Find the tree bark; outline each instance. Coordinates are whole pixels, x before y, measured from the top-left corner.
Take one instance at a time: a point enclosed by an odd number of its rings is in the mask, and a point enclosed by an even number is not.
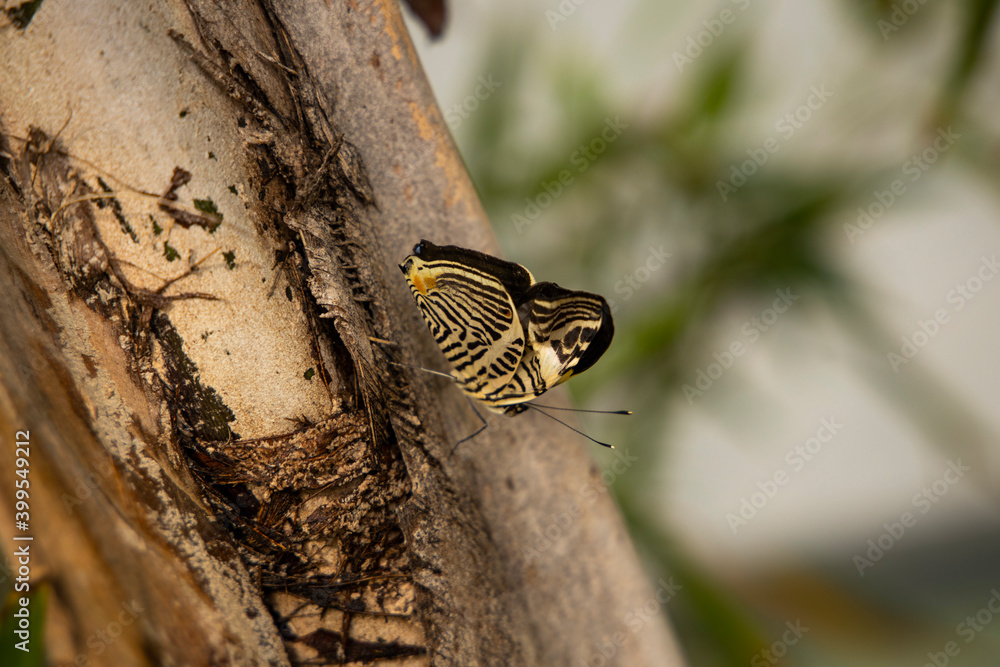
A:
[[[648,583],[585,441],[535,415],[492,421],[485,432],[451,452],[453,444],[476,429],[477,420],[454,384],[395,364],[441,367],[442,361],[396,266],[420,238],[497,253],[486,219],[433,98],[394,2],[250,2],[60,3],[48,0],[29,19],[2,28],[0,98],[0,421],[5,461],[15,461],[16,432],[28,432],[30,522],[26,528],[2,522],[3,544],[30,544],[32,592],[48,587],[45,633],[36,617],[31,646],[59,664],[287,664],[591,664],[613,649],[611,665],[680,665],[663,606],[673,591]],[[16,474],[5,464],[0,475],[0,509],[13,517]]]

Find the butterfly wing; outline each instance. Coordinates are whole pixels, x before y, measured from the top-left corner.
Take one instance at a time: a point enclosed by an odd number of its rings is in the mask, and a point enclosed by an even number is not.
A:
[[[521,361],[507,386],[494,402],[499,406],[514,406],[537,397],[549,389],[588,369],[602,356],[609,346],[614,334],[613,322],[608,304],[601,296],[585,292],[567,290],[553,283],[537,283],[526,292],[518,309],[522,327],[526,332],[526,349]]]
[[[609,347],[614,333],[614,327],[609,306],[603,297],[587,292],[566,290],[553,283],[538,283],[525,295],[531,306],[527,326],[529,344],[537,358],[541,375],[555,384],[563,382],[572,375],[582,373],[593,365]]]
[[[400,266],[409,285],[411,293],[426,323],[453,370],[452,375],[466,393],[492,407],[494,398],[508,385],[524,354],[525,342],[523,327],[517,316],[513,295],[523,295],[533,282],[531,274],[521,266],[476,252],[451,246],[438,246],[422,240]]]
[[[465,392],[498,413],[515,414],[526,409],[523,404],[593,365],[608,350],[614,331],[610,309],[603,297],[585,292],[567,290],[549,282],[536,283],[525,267],[481,253],[453,246],[438,246],[422,240],[400,266],[424,319],[453,369],[452,375]]]

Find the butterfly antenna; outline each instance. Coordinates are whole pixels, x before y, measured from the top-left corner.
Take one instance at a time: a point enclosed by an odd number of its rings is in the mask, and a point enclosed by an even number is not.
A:
[[[454,377],[452,375],[415,365],[397,362],[390,361],[389,363],[393,365],[421,370],[432,374],[440,376],[445,377],[454,381]]]
[[[582,409],[541,405],[530,404],[529,407],[542,408],[549,410],[557,410],[581,413],[607,414],[626,415],[632,415],[634,412],[627,410],[613,410],[609,411],[599,410]]]
[[[599,441],[571,426],[565,422],[545,412],[537,406],[527,403],[525,405],[530,408],[534,409],[543,415],[559,423],[573,431],[583,436],[589,440],[599,445],[612,449],[614,449],[613,445]]]

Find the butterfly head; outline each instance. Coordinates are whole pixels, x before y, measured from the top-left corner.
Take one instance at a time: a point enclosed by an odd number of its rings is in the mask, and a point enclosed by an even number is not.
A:
[[[426,295],[426,292],[425,283],[430,276],[425,269],[426,262],[431,259],[432,251],[437,249],[438,247],[426,241],[422,240],[413,247],[412,254],[404,259],[404,260],[399,266],[407,281],[411,283],[421,294]],[[433,284],[426,286],[432,288]]]
[[[420,266],[427,257],[428,245],[432,250],[438,247],[424,240],[422,240],[413,246],[412,254],[404,259],[403,263],[398,266],[402,272],[408,279],[412,277],[416,271],[419,271]]]
[[[433,290],[436,286],[435,272],[427,269],[424,261],[418,257],[414,256],[410,256],[399,266],[406,279],[414,290],[422,296],[427,296],[429,290]]]

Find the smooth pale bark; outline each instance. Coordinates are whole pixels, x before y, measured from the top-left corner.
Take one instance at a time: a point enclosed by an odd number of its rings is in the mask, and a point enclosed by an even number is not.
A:
[[[492,420],[489,429],[450,454],[452,444],[477,428],[465,397],[449,382],[391,365],[391,361],[439,367],[442,361],[396,266],[420,238],[497,253],[496,243],[420,67],[394,2],[218,3],[60,3],[48,0],[24,30],[9,28],[0,44],[0,121],[7,178],[0,185],[0,423],[5,460],[12,460],[15,430],[30,430],[33,582],[51,581],[47,643],[53,659],[101,664],[281,664],[313,654],[356,656],[365,640],[393,641],[406,664],[586,664],[613,650],[611,665],[680,665],[661,598],[645,576],[585,441],[535,414]],[[333,533],[316,532],[300,543],[309,563],[338,572],[362,571],[390,532],[402,535],[379,564],[397,582],[377,589],[379,614],[351,614],[338,598],[321,641],[286,647],[271,617],[290,618],[296,598],[280,591],[259,592],[261,566],[223,519],[200,466],[189,458],[191,442],[211,453],[254,440],[255,469],[273,475],[249,486],[262,497],[295,491],[337,507]],[[286,456],[331,442],[360,456],[319,471]],[[175,204],[161,200],[178,166],[192,175]],[[194,200],[212,201],[223,223],[210,234]],[[0,476],[0,509],[11,516],[14,477]],[[42,128],[49,140],[26,144],[32,127]],[[101,633],[118,620],[123,632],[107,642]],[[292,418],[312,424],[293,440]],[[298,635],[315,630],[298,619],[291,625]]]

